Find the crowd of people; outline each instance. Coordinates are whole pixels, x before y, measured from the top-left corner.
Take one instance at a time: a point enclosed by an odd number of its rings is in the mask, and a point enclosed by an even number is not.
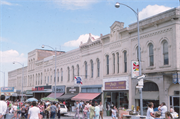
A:
[[[155,113],[153,109],[154,105],[151,101],[148,105],[147,115],[147,119],[162,119],[163,118],[168,119],[172,119],[178,117],[178,113],[174,111],[174,110],[171,106],[170,111],[167,110],[167,106],[166,106],[165,102],[162,102],[158,108],[158,112],[157,110]]]

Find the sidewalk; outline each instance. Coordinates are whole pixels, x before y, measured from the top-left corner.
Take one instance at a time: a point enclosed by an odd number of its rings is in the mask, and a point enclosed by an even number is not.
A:
[[[69,113],[65,114],[66,115],[73,117],[74,117],[75,113],[76,112],[67,112]],[[112,117],[110,116],[103,116],[103,119],[112,119]],[[83,116],[81,111],[80,114],[80,118],[84,117]]]

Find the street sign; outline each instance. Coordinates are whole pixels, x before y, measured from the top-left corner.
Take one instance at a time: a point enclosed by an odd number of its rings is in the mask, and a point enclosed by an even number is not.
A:
[[[143,86],[136,86],[136,88],[143,88]]]
[[[144,85],[143,80],[144,79],[140,79],[138,82],[139,87],[140,86],[143,86]]]

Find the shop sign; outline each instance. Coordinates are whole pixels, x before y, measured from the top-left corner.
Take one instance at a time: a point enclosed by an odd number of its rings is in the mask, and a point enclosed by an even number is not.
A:
[[[67,93],[74,94],[75,93],[79,93],[79,87],[67,87]]]
[[[51,86],[40,86],[38,87],[32,88],[32,91],[44,91],[46,89],[51,89]]]
[[[56,93],[64,93],[65,91],[65,86],[56,86]],[[53,92],[55,92],[55,86],[53,86]]]
[[[33,95],[33,92],[31,90],[27,90],[26,93],[28,95]]]
[[[131,77],[133,78],[137,78],[135,77],[139,76],[139,62],[137,61],[132,61],[132,66],[131,67],[132,72],[131,75],[132,73]]]
[[[14,87],[2,87],[1,90],[1,92],[14,92]]]
[[[115,89],[126,89],[126,81],[117,81],[113,82],[105,82],[105,90],[112,89],[112,90]]]

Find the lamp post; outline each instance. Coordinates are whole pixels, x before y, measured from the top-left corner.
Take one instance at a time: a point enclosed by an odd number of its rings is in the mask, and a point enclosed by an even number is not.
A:
[[[21,98],[21,102],[23,102],[23,83],[24,71],[24,64],[23,64],[19,62],[14,61],[13,64],[17,63],[21,65],[23,69],[22,70],[22,91],[21,94],[22,92]]]
[[[4,88],[5,86],[5,72],[1,71],[0,72],[2,72],[4,75]]]
[[[141,76],[142,75],[141,70],[141,59],[140,44],[139,29],[139,12],[137,8],[137,12],[129,6],[125,4],[117,2],[115,5],[116,8],[119,8],[121,4],[122,5],[123,5],[131,9],[135,14],[137,18],[137,23],[138,37],[138,54],[139,68],[139,76]],[[142,116],[143,114],[143,110],[142,95],[142,88],[139,89],[140,93],[140,110]]]
[[[56,48],[54,48],[50,46],[46,45],[42,45],[42,49],[43,48],[46,46],[54,50],[55,54],[55,100],[56,98]]]

